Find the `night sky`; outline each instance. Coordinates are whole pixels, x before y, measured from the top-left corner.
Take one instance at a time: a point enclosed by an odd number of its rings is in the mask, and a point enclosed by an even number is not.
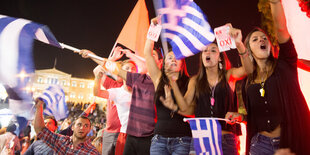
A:
[[[58,41],[81,49],[88,49],[102,57],[108,57],[109,54],[119,34],[129,15],[134,7],[137,0],[63,0],[0,0],[0,14],[28,19],[48,26],[56,37]],[[257,4],[258,0],[194,0],[201,8],[207,16],[212,28],[218,27],[230,22],[235,27],[242,29],[244,37],[254,26],[260,26],[260,14],[257,10]],[[89,59],[83,59],[78,55],[68,50],[64,50],[36,41],[34,45],[34,60],[36,69],[47,69],[53,67],[55,59],[57,58],[57,63],[56,68],[62,71],[70,74],[74,77],[89,78],[93,78],[92,70],[97,65]],[[238,56],[235,50],[227,52],[234,66],[240,65],[238,61]],[[152,0],[146,0],[150,19],[155,16]],[[195,57],[188,60],[188,64],[194,64]]]

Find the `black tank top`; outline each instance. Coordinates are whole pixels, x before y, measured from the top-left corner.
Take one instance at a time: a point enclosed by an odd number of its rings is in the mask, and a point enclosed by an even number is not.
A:
[[[158,134],[164,137],[183,137],[187,136],[190,137],[192,136],[191,131],[189,124],[189,123],[183,121],[184,118],[185,117],[176,113],[173,114],[173,118],[171,115],[171,110],[165,107],[157,97],[156,101],[157,121],[154,132],[156,134]],[[172,95],[174,99],[174,97],[173,92],[172,90]]]
[[[233,97],[233,93],[229,85],[226,81],[227,80],[222,80],[215,86],[214,91],[214,104],[212,107],[211,103],[211,99],[212,88],[211,90],[211,94],[206,91],[200,93],[198,98],[196,100],[195,117],[210,117],[225,118],[226,113],[230,111],[231,112],[237,112],[238,110],[237,103],[234,102]],[[228,124],[224,121],[220,121],[221,126],[223,130],[230,131],[236,134],[236,135],[240,135],[241,131],[240,129],[240,125],[237,124],[233,125]]]

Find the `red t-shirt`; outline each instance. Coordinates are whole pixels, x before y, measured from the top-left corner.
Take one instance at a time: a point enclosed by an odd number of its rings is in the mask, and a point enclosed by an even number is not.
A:
[[[107,118],[106,124],[105,131],[112,133],[115,133],[120,132],[121,125],[120,122],[118,115],[116,106],[113,103],[113,101],[108,100],[107,105],[106,112],[106,120]],[[108,77],[107,76],[103,84],[103,87],[107,89],[113,88],[117,88],[122,86],[123,85],[121,82],[117,82],[112,79]],[[105,94],[103,93],[101,93],[105,91],[100,91],[98,95],[100,97],[104,97],[105,99]]]

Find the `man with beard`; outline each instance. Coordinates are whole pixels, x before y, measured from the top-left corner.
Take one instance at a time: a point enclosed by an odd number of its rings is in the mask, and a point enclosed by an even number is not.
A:
[[[91,144],[91,140],[87,138],[87,135],[91,129],[91,124],[90,120],[86,117],[85,116],[81,116],[75,121],[73,127],[72,125],[73,135],[70,137],[54,133],[49,130],[45,127],[43,116],[43,106],[44,102],[42,100],[38,99],[36,101],[36,110],[34,123],[34,127],[38,137],[40,139],[56,152],[56,153],[61,154],[66,154],[70,155],[77,154],[89,154],[93,155],[93,154],[97,155],[99,154],[95,147]]]

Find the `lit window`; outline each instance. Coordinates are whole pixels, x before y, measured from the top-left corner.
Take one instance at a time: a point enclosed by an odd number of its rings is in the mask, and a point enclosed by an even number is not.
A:
[[[79,94],[78,99],[83,99],[83,94]]]
[[[63,87],[64,86],[66,85],[66,81],[64,79],[62,82]]]
[[[70,98],[75,98],[75,93],[71,93],[70,96]]]
[[[85,87],[84,83],[80,83],[80,87],[83,88]]]
[[[39,83],[43,83],[43,78],[42,77],[38,77],[37,83],[38,82]]]
[[[77,85],[76,81],[72,81],[72,87],[76,87]]]
[[[94,82],[92,82],[88,84],[88,88],[93,88],[94,86]]]

